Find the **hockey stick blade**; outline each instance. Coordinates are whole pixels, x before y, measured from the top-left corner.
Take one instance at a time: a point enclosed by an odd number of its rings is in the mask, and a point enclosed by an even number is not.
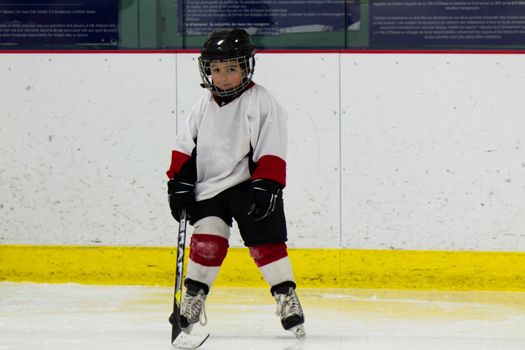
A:
[[[189,335],[185,333],[181,333],[172,343],[173,346],[180,349],[196,349],[200,347],[210,336],[210,334],[202,335],[203,336],[193,335]]]

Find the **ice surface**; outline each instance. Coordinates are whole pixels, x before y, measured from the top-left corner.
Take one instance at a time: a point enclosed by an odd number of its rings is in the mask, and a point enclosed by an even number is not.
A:
[[[229,349],[255,350],[386,349],[463,349],[525,349],[525,292],[436,292],[340,289],[299,289],[298,293],[305,310],[307,337],[299,341],[291,334],[282,330],[278,318],[274,315],[275,303],[268,290],[251,288],[217,288],[213,287],[207,302],[208,326],[195,332],[211,332],[211,338],[200,348],[206,350]],[[170,326],[167,320],[172,308],[172,289],[160,287],[56,285],[2,282],[0,286],[0,349],[115,350],[173,349],[170,343]]]

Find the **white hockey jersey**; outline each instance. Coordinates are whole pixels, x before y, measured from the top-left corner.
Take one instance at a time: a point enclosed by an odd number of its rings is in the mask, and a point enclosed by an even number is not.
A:
[[[180,131],[172,155],[171,167],[167,172],[168,178],[174,178],[184,165],[192,156],[192,152],[196,150],[196,183],[195,192],[197,201],[213,197],[224,190],[250,179],[264,178],[273,180],[284,186],[286,185],[286,164],[287,138],[286,113],[272,95],[262,86],[253,84],[249,89],[232,101],[221,107],[208,90],[193,107],[184,128]],[[256,166],[254,171],[250,174],[249,161],[250,155]]]

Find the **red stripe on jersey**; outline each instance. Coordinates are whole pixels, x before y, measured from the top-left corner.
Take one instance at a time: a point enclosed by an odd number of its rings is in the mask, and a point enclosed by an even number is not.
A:
[[[191,156],[181,152],[173,150],[171,160],[171,164],[167,172],[166,173],[168,177],[168,178],[173,179],[176,174],[180,171],[184,163],[189,160]]]
[[[226,256],[229,245],[228,240],[220,236],[209,234],[193,234],[190,243],[190,254],[189,256],[191,260],[201,265],[211,267],[221,266],[223,261]]]
[[[272,243],[255,246],[249,248],[251,257],[252,257],[258,267],[261,267],[269,264],[288,256],[287,251],[287,245],[283,242],[278,243]]]
[[[281,158],[277,156],[271,155],[265,155],[259,159],[255,170],[251,177],[252,180],[259,179],[268,179],[273,180],[279,183],[284,187],[286,184],[286,162]]]

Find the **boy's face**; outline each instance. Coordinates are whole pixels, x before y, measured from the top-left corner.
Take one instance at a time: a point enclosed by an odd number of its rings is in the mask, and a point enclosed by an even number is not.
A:
[[[243,73],[240,66],[238,61],[234,60],[230,60],[226,61],[212,61],[210,65],[211,75],[213,84],[218,88],[224,90],[228,90],[240,86],[242,81]]]

